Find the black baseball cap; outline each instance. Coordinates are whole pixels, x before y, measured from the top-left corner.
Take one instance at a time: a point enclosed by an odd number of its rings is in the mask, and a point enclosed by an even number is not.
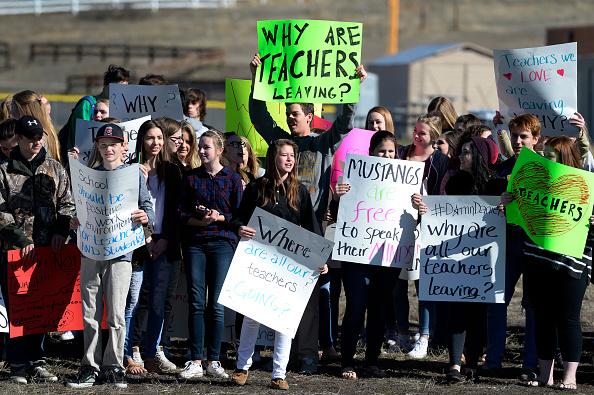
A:
[[[119,140],[124,141],[124,133],[121,127],[115,124],[111,123],[107,123],[99,128],[95,137],[95,140],[99,140],[102,138],[111,138]]]
[[[38,136],[43,136],[44,130],[40,120],[34,117],[27,115],[20,118],[17,122],[15,130],[15,133],[23,136],[27,138],[32,139]]]

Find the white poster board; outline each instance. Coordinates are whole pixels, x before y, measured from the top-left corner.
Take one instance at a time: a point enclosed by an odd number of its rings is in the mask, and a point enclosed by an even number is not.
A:
[[[337,220],[332,258],[336,260],[390,267],[405,267],[410,265],[414,255],[415,235],[418,213],[412,206],[411,195],[421,191],[424,163],[367,156],[348,154],[344,169],[344,180],[351,185],[351,190],[341,197]]]
[[[285,220],[275,216],[257,207],[247,225],[257,230],[254,239],[242,239],[238,245],[219,297],[218,302],[279,332],[294,337],[305,308],[319,276],[317,269],[325,264],[332,250],[332,242]]]
[[[75,145],[79,150],[79,161],[84,164],[88,164],[89,158],[92,152],[96,134],[99,128],[106,124],[103,122],[78,119],[76,120]],[[148,116],[116,124],[121,127],[128,136],[128,153],[125,162],[129,161],[131,156],[135,150],[138,131],[141,125],[147,120],[151,120],[151,116]]]
[[[80,223],[77,233],[77,244],[80,251],[85,257],[99,261],[110,260],[126,254],[145,244],[144,232],[141,226],[132,224],[131,213],[138,208],[139,190],[139,164],[134,164],[114,171],[100,171],[89,168],[69,156],[73,196],[76,206],[77,217]]]
[[[505,279],[506,223],[505,215],[499,211],[498,206],[501,197],[493,196],[424,196],[423,200],[428,206],[428,213],[422,216],[420,240],[421,245],[420,266],[419,300],[436,301],[494,303],[504,303]]]
[[[168,117],[180,121],[184,119],[178,85],[157,85],[153,86],[143,85],[115,84],[109,84],[110,116],[125,121],[143,117],[149,115],[154,119],[161,117]]]
[[[578,129],[569,123],[569,119],[577,110],[577,42],[532,48],[494,50],[494,60],[495,76],[499,101],[499,110],[507,122],[516,115],[531,113],[538,117],[542,126],[542,134],[546,136],[568,135],[577,136]]]
[[[188,308],[187,281],[185,271],[181,271],[177,288],[172,300],[172,307],[170,321],[170,327],[166,330],[167,335],[177,338],[189,338],[188,323]],[[236,315],[235,311],[225,308],[224,323],[224,331],[222,341],[233,344],[239,341],[239,335],[236,331],[235,325]],[[274,331],[261,324],[259,329],[259,333],[256,341],[256,345],[269,347],[273,347],[274,343]]]

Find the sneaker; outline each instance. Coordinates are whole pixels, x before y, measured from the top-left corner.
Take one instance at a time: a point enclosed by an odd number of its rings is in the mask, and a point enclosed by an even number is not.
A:
[[[70,341],[74,340],[75,337],[73,332],[71,331],[65,331],[60,334],[60,340],[63,341]]]
[[[92,387],[95,383],[98,377],[98,372],[90,366],[84,365],[80,369],[75,379],[66,383],[66,387],[79,389],[80,388],[85,388]]]
[[[41,366],[35,366],[29,370],[29,377],[30,375],[32,381],[58,382],[58,380],[57,376],[46,369],[45,367]]]
[[[212,361],[207,365],[206,374],[209,376],[226,379],[230,377],[229,376],[221,365],[219,361]]]
[[[388,351],[390,353],[406,353],[410,352],[412,348],[411,339],[410,335],[398,335],[397,340],[393,340],[388,342],[389,346]]]
[[[280,390],[287,390],[289,389],[289,385],[288,383],[285,379],[277,378],[276,379],[272,379],[270,384],[270,388]]]
[[[165,373],[172,373],[177,371],[178,369],[176,365],[169,360],[166,356],[162,346],[158,346],[157,351],[155,355],[155,359],[160,365],[160,370]]]
[[[104,376],[104,382],[107,384],[111,384],[118,388],[124,389],[127,388],[127,384],[126,375],[124,370],[118,367],[107,369]]]
[[[315,374],[317,371],[317,364],[315,360],[307,357],[302,359],[300,364],[300,368],[298,372],[300,374],[308,375]]]
[[[15,383],[18,384],[28,384],[28,375],[26,369],[11,369],[10,380]]]
[[[178,375],[179,378],[184,379],[191,379],[200,378],[204,376],[203,368],[201,362],[187,361],[182,371]]]
[[[143,366],[144,366],[144,362],[141,356],[141,354],[138,346],[133,346],[132,349],[132,358],[135,363],[140,365]]]
[[[451,384],[454,384],[459,383],[463,381],[463,377],[460,371],[456,369],[450,369],[448,373],[446,375],[446,381]]]
[[[415,343],[415,344],[412,350],[407,354],[410,358],[417,359],[422,359],[426,357],[427,356],[428,344],[428,339],[424,337],[420,337]]]
[[[237,369],[232,373],[231,380],[237,385],[242,386],[246,384],[248,376],[248,371],[246,370]]]
[[[523,368],[521,373],[519,377],[519,380],[523,382],[536,381],[538,380],[538,375],[536,369],[527,368]]]

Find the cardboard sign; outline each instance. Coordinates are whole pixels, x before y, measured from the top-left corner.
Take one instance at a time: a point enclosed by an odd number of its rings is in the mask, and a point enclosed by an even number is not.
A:
[[[332,249],[332,242],[265,211],[257,207],[247,225],[257,230],[254,239],[242,239],[238,245],[219,297],[218,302],[279,332],[294,337],[305,308],[319,275],[317,269],[325,264]]]
[[[259,55],[262,63],[256,73],[254,92],[254,98],[266,101],[323,103],[355,103],[359,101],[359,89],[360,83],[355,70],[361,62],[362,30],[362,23],[313,20],[269,20],[257,22]]]
[[[100,261],[110,260],[126,254],[145,244],[144,232],[141,226],[132,224],[131,213],[138,208],[139,186],[139,164],[134,164],[114,171],[99,171],[86,167],[70,157],[69,160],[71,172],[72,191],[76,206],[77,215],[80,225],[77,231],[77,244],[82,254],[87,258]]]
[[[80,292],[80,254],[75,245],[66,245],[58,255],[54,253],[51,247],[35,248],[35,260],[21,259],[19,250],[8,251],[8,281],[9,303],[10,338],[19,337],[25,335],[58,331],[79,330],[83,328],[82,317],[82,306]]]
[[[157,85],[153,86],[143,85],[115,84],[111,83],[109,87],[110,116],[125,121],[136,119],[150,115],[154,119],[161,117],[168,117],[180,121],[184,119],[178,85]]]
[[[505,276],[506,227],[505,218],[498,208],[500,197],[490,196],[424,196],[423,199],[429,209],[428,213],[422,216],[420,240],[421,245],[420,266],[419,300],[436,301],[492,303],[504,303]]]
[[[577,110],[577,42],[533,48],[494,50],[494,58],[495,76],[499,101],[499,110],[508,122],[515,115],[530,113],[536,115],[540,120],[542,127],[541,133],[546,136],[569,135],[577,136],[579,130],[569,123],[569,119]]]
[[[508,191],[514,195],[514,201],[506,207],[507,222],[521,226],[533,242],[544,249],[578,258],[582,257],[589,228],[589,219],[592,214],[592,207],[594,203],[594,174],[590,172],[557,163],[542,157],[527,148],[523,148],[517,160],[508,183]]]
[[[334,154],[333,158],[331,174],[331,187],[334,188],[339,180],[343,175],[347,154],[369,155],[369,147],[371,138],[375,132],[363,129],[353,128],[342,140]]]
[[[411,194],[420,192],[422,183],[424,163],[351,154],[348,153],[344,170],[345,181],[351,185],[351,191],[342,196],[340,200],[332,259],[358,263],[401,268],[410,265],[414,255],[415,235],[418,213],[412,206]]]
[[[84,164],[88,164],[89,159],[92,152],[96,134],[99,128],[105,124],[104,122],[92,121],[80,119],[76,119],[75,145],[79,150],[79,161]],[[151,116],[148,116],[124,122],[116,124],[121,127],[128,136],[128,153],[125,162],[128,162],[131,156],[135,150],[138,131],[141,125],[146,121],[151,120]]]
[[[182,271],[179,279],[178,286],[173,298],[170,325],[167,329],[168,336],[179,338],[189,338],[188,325],[188,302],[186,274]],[[239,341],[239,336],[236,332],[235,328],[236,312],[225,307],[224,324],[224,331],[222,341],[230,344],[234,344]],[[256,345],[273,347],[274,343],[274,331],[262,325],[261,324],[258,337],[256,341]]]

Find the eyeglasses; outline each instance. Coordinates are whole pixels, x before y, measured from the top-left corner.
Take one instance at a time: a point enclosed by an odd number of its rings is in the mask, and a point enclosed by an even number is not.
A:
[[[446,144],[446,142],[442,140],[438,140],[434,143],[437,145],[442,145]]]
[[[234,141],[232,142],[228,142],[227,145],[228,145],[235,148],[242,148],[246,147],[246,143],[242,141],[240,142]]]
[[[175,137],[171,136],[170,138],[169,136],[169,140],[172,142],[178,144],[176,143],[180,143],[184,140],[183,139],[182,137]]]

